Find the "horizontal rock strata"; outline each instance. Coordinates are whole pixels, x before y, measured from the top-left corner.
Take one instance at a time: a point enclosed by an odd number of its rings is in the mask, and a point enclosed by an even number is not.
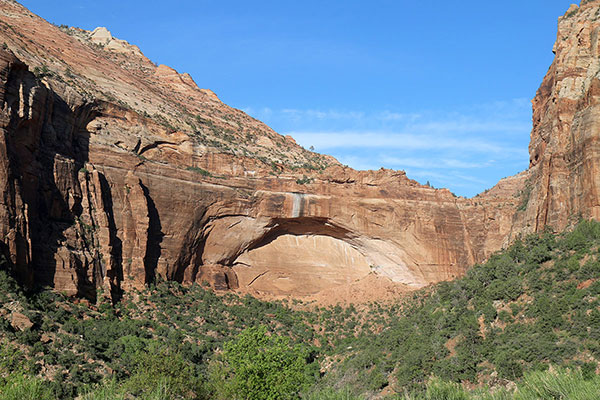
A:
[[[535,98],[530,170],[503,180],[487,192],[468,200],[417,183],[396,170],[356,171],[340,165],[335,159],[307,151],[244,113],[224,105],[212,91],[200,89],[189,75],[149,62],[138,48],[114,37],[103,27],[90,32],[50,25],[14,2],[0,0],[0,42],[5,42],[0,52],[0,219],[2,264],[29,286],[49,286],[69,294],[94,298],[100,291],[117,300],[124,292],[141,288],[158,279],[211,284],[217,290],[236,290],[266,297],[308,297],[337,290],[345,293],[367,281],[374,300],[378,298],[377,281],[410,290],[457,277],[523,232],[538,231],[549,225],[561,230],[576,216],[598,217],[598,109],[595,96],[598,91],[598,0],[570,10],[560,21],[555,60]]]

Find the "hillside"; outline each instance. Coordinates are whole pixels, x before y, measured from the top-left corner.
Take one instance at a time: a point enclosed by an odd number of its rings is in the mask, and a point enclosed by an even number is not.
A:
[[[272,162],[293,168],[321,169],[330,164],[338,164],[333,158],[310,152],[300,147],[290,138],[284,138],[264,124],[221,102],[215,93],[207,89],[200,89],[189,74],[181,74],[166,65],[156,65],[144,55],[138,47],[112,36],[106,28],[100,27],[91,32],[73,27],[52,25],[13,1],[3,1],[1,16],[3,50],[9,50],[57,94],[65,95],[67,103],[79,102],[92,107],[106,107],[104,118],[91,118],[81,128],[94,131],[99,143],[115,146],[122,150],[172,163],[174,157],[179,156],[182,162],[193,162],[194,156],[201,158],[205,152],[261,160],[267,170]],[[130,119],[138,128],[131,130],[122,122]]]
[[[539,380],[531,372],[561,367],[581,372],[556,378],[574,381],[575,387],[587,387],[596,379],[600,357],[600,223],[583,221],[572,231],[559,235],[549,233],[524,237],[505,251],[493,255],[487,263],[473,267],[465,277],[420,291],[400,302],[367,304],[361,307],[317,307],[296,302],[270,302],[229,294],[220,297],[196,284],[188,288],[165,281],[141,292],[131,293],[114,307],[106,299],[95,306],[85,301],[74,303],[63,295],[50,291],[24,294],[6,273],[1,273],[2,353],[0,391],[34,386],[40,379],[46,398],[71,398],[90,391],[89,399],[102,398],[102,392],[119,399],[127,393],[144,398],[264,398],[276,387],[282,391],[277,398],[294,398],[303,393],[302,398],[344,398],[361,395],[371,398],[404,393],[419,394],[429,382],[431,392],[440,386],[458,391],[450,382],[461,382],[465,388],[482,388],[485,393],[515,390],[512,382],[520,382],[524,375]],[[279,386],[280,374],[295,376],[296,384]],[[263,348],[279,360],[292,357],[289,364],[271,360]],[[598,398],[600,387],[596,385],[591,398]],[[257,387],[245,386],[255,380]],[[554,374],[547,371],[546,380]]]

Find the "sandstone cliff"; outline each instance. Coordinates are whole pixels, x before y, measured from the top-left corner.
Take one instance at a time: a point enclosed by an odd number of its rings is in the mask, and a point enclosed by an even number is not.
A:
[[[419,185],[397,170],[355,171],[344,167],[331,157],[309,152],[240,111],[226,106],[210,90],[200,89],[189,75],[149,62],[138,48],[114,37],[103,27],[90,32],[74,28],[52,26],[13,1],[0,0],[0,107],[0,191],[0,246],[5,264],[27,285],[51,286],[68,294],[95,297],[99,288],[114,298],[158,279],[210,283],[214,288],[238,290],[261,296],[355,296],[372,299],[461,275],[469,265],[482,261],[520,232],[543,229],[543,225],[566,226],[570,214],[598,217],[597,133],[595,100],[599,1],[592,1],[560,18],[556,59],[535,98],[530,170],[506,179],[487,192],[472,199],[456,198],[452,193]]]
[[[565,15],[559,18],[557,38],[554,48],[555,58],[533,101],[533,127],[529,149],[531,177],[526,186],[524,201],[526,205],[523,215],[518,215],[515,230],[530,231],[539,231],[548,226],[560,231],[580,218],[600,218],[600,58],[599,38],[600,28],[600,1],[583,1],[581,7],[572,4]]]

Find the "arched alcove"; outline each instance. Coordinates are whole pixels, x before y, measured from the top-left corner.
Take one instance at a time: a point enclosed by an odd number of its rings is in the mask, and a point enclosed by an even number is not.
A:
[[[285,233],[274,237],[266,242],[243,253],[235,260],[233,268],[237,275],[240,287],[250,287],[258,291],[278,295],[294,294],[299,296],[315,294],[321,291],[342,285],[349,284],[366,276],[371,272],[371,267],[363,254],[347,242],[337,237],[320,234],[297,234]]]

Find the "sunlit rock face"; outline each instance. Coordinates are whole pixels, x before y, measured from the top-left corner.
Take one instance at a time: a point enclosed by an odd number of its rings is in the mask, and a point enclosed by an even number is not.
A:
[[[233,268],[237,275],[240,285],[252,287],[258,291],[267,292],[277,295],[283,295],[296,294],[300,296],[315,294],[324,289],[331,288],[341,285],[348,284],[365,277],[371,272],[371,268],[365,257],[361,253],[346,242],[329,236],[319,235],[282,235],[270,242],[244,253],[235,260]]]
[[[353,171],[330,157],[309,152],[253,118],[222,103],[212,91],[199,88],[191,77],[167,67],[154,65],[136,47],[112,37],[108,30],[57,29],[14,2],[0,1],[0,21],[13,29],[0,30],[0,93],[0,250],[4,264],[26,285],[48,285],[74,296],[96,297],[99,288],[114,298],[160,279],[189,283],[207,283],[217,290],[231,290],[260,296],[309,298],[340,293],[347,299],[375,300],[398,289],[411,290],[459,276],[524,231],[542,230],[548,224],[560,229],[579,215],[599,217],[598,135],[600,126],[598,64],[599,1],[591,1],[560,18],[555,60],[535,98],[530,170],[502,180],[488,192],[470,199],[458,198],[445,189],[434,189],[410,180],[402,170]]]
[[[600,1],[585,1],[580,8],[573,4],[559,20],[556,44],[553,49],[555,58],[533,101],[533,127],[529,149],[531,174],[528,199],[526,210],[518,218],[518,225],[525,231],[541,231],[548,225],[557,230],[562,230],[581,217],[598,219],[600,215],[600,75],[600,44],[599,40],[600,26]]]

